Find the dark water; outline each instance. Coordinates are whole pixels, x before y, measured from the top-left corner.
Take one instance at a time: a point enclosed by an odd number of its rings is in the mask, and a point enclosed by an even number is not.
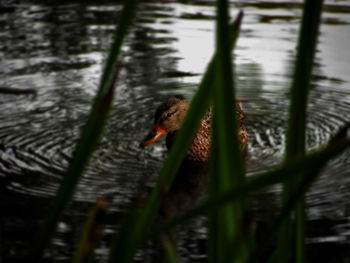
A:
[[[0,262],[15,262],[25,253],[42,218],[64,175],[99,82],[102,68],[120,12],[120,5],[107,2],[98,6],[89,3],[67,2],[59,4],[31,3],[27,1],[1,1],[0,6],[0,87],[36,90],[36,96],[0,94]],[[138,17],[123,49],[123,65],[117,85],[114,105],[106,131],[79,186],[73,202],[65,213],[48,253],[49,262],[68,262],[87,212],[98,197],[104,196],[109,202],[105,234],[97,253],[101,262],[105,262],[110,235],[115,231],[115,223],[122,215],[134,196],[153,184],[166,153],[163,141],[145,150],[138,149],[138,145],[151,126],[154,109],[167,97],[174,94],[181,94],[190,100],[194,93],[214,49],[214,7],[210,2],[176,3],[141,3]],[[231,11],[234,16],[241,7],[245,12],[241,35],[235,52],[237,72],[238,97],[248,101],[243,104],[247,117],[247,126],[249,134],[248,173],[264,170],[279,162],[283,158],[289,83],[301,13],[300,4],[292,2],[233,1]],[[313,149],[325,144],[338,128],[350,120],[350,1],[327,1],[323,15],[308,110],[308,148]],[[312,262],[350,262],[350,161],[348,152],[331,162],[307,198],[309,225],[309,257]],[[206,229],[203,220],[195,220],[179,230],[178,248],[184,262],[204,262],[205,258]],[[278,187],[259,194],[254,209],[262,211],[276,205]],[[152,261],[153,249],[145,249],[138,254],[136,261]]]

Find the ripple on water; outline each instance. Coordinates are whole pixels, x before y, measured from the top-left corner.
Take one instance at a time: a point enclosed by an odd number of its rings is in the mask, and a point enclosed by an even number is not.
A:
[[[97,88],[105,53],[109,48],[116,15],[120,10],[120,6],[106,5],[101,7],[78,5],[67,5],[52,7],[45,5],[31,6],[17,5],[5,21],[0,13],[1,23],[10,24],[1,35],[1,86],[35,89],[37,96],[0,95],[0,178],[10,193],[19,193],[19,198],[34,196],[34,200],[46,200],[55,194],[73,155],[75,146],[90,109],[92,100]],[[102,195],[111,200],[110,212],[118,212],[133,199],[135,193],[146,192],[154,182],[166,154],[164,139],[152,147],[141,150],[137,147],[152,125],[154,109],[168,96],[178,92],[190,99],[212,52],[214,6],[207,4],[203,5],[161,4],[154,3],[140,6],[142,18],[137,21],[126,42],[127,47],[123,51],[123,66],[116,88],[116,96],[108,125],[76,192],[75,199],[77,204],[88,206]],[[249,137],[249,148],[247,167],[249,174],[265,170],[283,160],[287,121],[289,76],[283,72],[292,62],[287,60],[293,55],[300,13],[299,4],[286,6],[270,2],[267,9],[262,9],[266,3],[249,3],[236,53],[239,98],[248,100],[243,103]],[[339,68],[337,59],[323,69],[327,40],[330,32],[343,27],[327,25],[321,34],[320,48],[317,54],[317,72],[309,98],[307,133],[308,149],[314,149],[325,144],[338,128],[349,121],[350,98],[345,75],[346,67]],[[348,152],[332,161],[307,198],[311,220],[316,220],[325,215],[333,218],[336,231],[331,233],[323,233],[309,242],[326,242],[336,238],[349,240],[349,223],[337,220],[336,216],[345,219],[348,215],[350,156]],[[203,252],[185,250],[197,242],[205,243],[206,233],[196,236],[204,227],[198,226],[182,237],[181,252],[187,255],[193,253],[203,258]],[[54,243],[61,248],[66,248],[67,241],[60,236]],[[86,210],[72,209],[68,218],[75,218]],[[345,12],[341,17],[341,24],[348,24],[348,16]],[[338,74],[332,77],[327,76],[329,68]],[[326,13],[329,18],[336,17],[337,13]],[[61,228],[60,233],[71,232]],[[187,237],[193,237],[189,245]],[[271,205],[271,197],[266,203]],[[271,5],[277,8],[272,12]],[[66,226],[73,227],[70,221]]]
[[[68,108],[64,105],[58,106],[63,100],[67,101],[65,97],[58,101],[53,105],[27,107],[33,110],[20,111],[0,116],[1,125],[0,130],[0,153],[2,161],[0,167],[0,174],[10,181],[8,188],[14,191],[31,195],[46,197],[54,195],[73,155],[75,146],[89,110],[89,100],[79,102],[78,97],[82,94],[74,92],[70,94],[65,93],[70,99],[75,101],[74,108]],[[131,200],[135,189],[141,188],[142,182],[146,184],[154,177],[160,166],[161,160],[164,156],[164,149],[157,153],[157,147],[142,152],[138,145],[150,127],[148,122],[150,117],[138,108],[127,104],[119,106],[111,113],[111,117],[104,136],[81,182],[76,195],[75,199],[94,202],[98,196],[103,195],[109,196],[114,195],[114,199]],[[26,103],[40,105],[37,100],[45,100],[45,97],[39,97]],[[24,98],[19,98],[22,103],[26,102]]]
[[[17,112],[0,116],[1,123],[0,132],[1,145],[0,152],[2,159],[0,170],[2,176],[30,174],[32,176],[37,174],[36,179],[32,178],[28,184],[28,192],[31,188],[44,189],[39,194],[50,196],[54,194],[72,156],[81,128],[88,113],[89,108],[84,101],[83,106],[76,105],[74,116],[70,121],[66,119],[69,109],[52,105],[27,112]],[[128,197],[140,184],[140,180],[146,182],[148,177],[154,177],[159,169],[166,152],[162,142],[145,150],[140,150],[138,146],[139,142],[145,135],[152,124],[153,111],[158,104],[149,98],[131,103],[120,103],[116,102],[116,108],[112,111],[110,121],[100,145],[95,153],[77,194],[76,198],[95,200],[98,194],[125,193],[125,189],[129,189]],[[246,115],[246,123],[249,137],[248,174],[264,170],[276,164],[283,159],[287,113],[287,107],[284,98],[272,99],[261,98],[256,101],[243,102]],[[328,109],[324,105],[334,100],[338,93],[333,92],[331,100],[326,96],[321,96],[317,90],[311,93],[310,100],[308,124],[308,148],[313,149],[325,144],[341,125],[345,123],[348,117],[341,112],[349,112],[350,106],[347,102],[340,99],[336,101],[336,107],[329,105]],[[332,163],[332,167],[339,170],[343,167],[344,157]],[[24,188],[26,184],[24,179],[24,183],[15,182],[13,189]],[[38,195],[37,189],[30,194]],[[82,95],[80,94],[70,94],[70,97]],[[125,186],[128,181],[129,185]]]

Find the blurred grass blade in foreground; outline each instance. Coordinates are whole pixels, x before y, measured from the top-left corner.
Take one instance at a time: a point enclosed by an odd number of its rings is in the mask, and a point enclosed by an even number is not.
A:
[[[164,253],[163,263],[174,263],[179,262],[176,250],[176,246],[174,240],[171,239],[167,233],[162,235],[160,239],[163,247]]]
[[[64,209],[73,196],[76,187],[87,163],[101,137],[113,100],[115,83],[117,79],[119,67],[118,66],[118,58],[123,40],[131,24],[135,12],[136,4],[136,0],[126,0],[119,24],[114,36],[114,40],[100,84],[98,92],[85,127],[82,131],[80,139],[77,144],[72,160],[70,162],[68,170],[64,177],[55,199],[43,226],[36,239],[32,253],[33,261],[41,258],[43,251],[48,244],[54,233],[59,219],[62,214]]]
[[[224,0],[217,0],[216,41],[216,52],[217,56],[215,81],[214,90],[214,99],[212,123],[212,134],[211,155],[209,185],[208,191],[210,197],[216,197],[221,193],[235,186],[240,187],[244,181],[244,170],[242,154],[239,146],[238,133],[238,123],[236,119],[236,110],[235,87],[233,79],[232,51],[229,44],[230,40],[229,28],[228,1]],[[228,245],[233,243],[233,241],[239,234],[243,216],[244,202],[242,196],[242,200],[236,200],[218,210],[209,211],[209,241],[208,239],[209,262],[223,262],[226,251],[231,249]]]
[[[350,147],[350,141],[349,136],[343,135],[349,129],[348,125],[337,134],[342,134],[335,137],[336,138],[323,149],[321,149],[309,154],[302,158],[290,160],[279,167],[271,169],[266,172],[252,175],[247,178],[246,183],[243,187],[235,187],[226,191],[215,198],[211,197],[203,201],[198,205],[192,209],[180,215],[176,216],[169,220],[163,225],[156,228],[155,232],[160,233],[167,231],[171,228],[190,219],[200,215],[206,214],[207,211],[217,209],[221,206],[245,195],[250,192],[260,190],[265,187],[283,182],[287,182],[293,180],[296,174],[304,172],[307,176],[303,177],[303,182],[314,176],[310,173],[321,168],[329,161],[342,153]]]
[[[88,216],[85,224],[82,230],[82,233],[77,247],[74,254],[72,262],[73,263],[94,262],[94,250],[98,243],[101,237],[101,232],[104,221],[103,223],[106,213],[107,203],[105,199],[99,198],[93,207],[90,212]]]
[[[258,260],[265,257],[264,253],[268,250],[268,246],[271,244],[281,225],[291,214],[295,208],[297,204],[304,196],[310,188],[315,181],[320,176],[322,171],[325,167],[330,159],[324,159],[319,158],[318,164],[317,162],[311,170],[310,168],[305,171],[301,171],[306,175],[302,177],[295,190],[290,196],[282,208],[279,216],[272,225],[271,229],[269,232],[269,234],[262,243],[263,245],[257,247],[257,250],[248,262],[262,262]],[[342,146],[337,154],[338,155],[340,154],[350,146],[350,142],[348,134],[350,124],[347,124],[339,130],[335,136],[331,139],[327,146],[325,150],[336,148]]]
[[[184,157],[189,147],[203,117],[211,102],[213,93],[212,89],[214,84],[216,60],[216,55],[214,55],[201,82],[197,91],[193,98],[185,119],[173,145],[163,165],[158,183],[145,204],[141,213],[133,209],[129,211],[125,221],[120,227],[120,229],[127,229],[127,234],[118,233],[119,237],[113,242],[110,252],[109,262],[132,262],[133,257],[141,243],[148,235],[152,221],[158,211],[161,201],[161,193],[166,192],[169,188]],[[231,49],[235,45],[238,35],[239,26],[242,19],[243,13],[241,12],[233,24],[230,28],[230,41]]]
[[[286,161],[305,154],[306,118],[307,101],[312,71],[313,62],[316,46],[322,8],[322,0],[317,1],[311,0],[305,0],[298,45],[297,54],[291,88],[291,100],[290,104],[286,148]],[[291,249],[289,241],[294,239],[294,224],[291,218],[287,219],[281,229],[279,240],[278,256],[280,262],[289,262],[294,253],[296,256],[296,262],[304,262],[305,246],[305,211],[304,206],[305,201],[301,198],[296,208],[296,220],[295,227],[296,238],[295,249]],[[303,174],[299,174],[291,181],[283,185],[282,201],[284,205],[290,197],[291,193],[295,192],[299,182],[302,180],[301,176],[306,176]]]

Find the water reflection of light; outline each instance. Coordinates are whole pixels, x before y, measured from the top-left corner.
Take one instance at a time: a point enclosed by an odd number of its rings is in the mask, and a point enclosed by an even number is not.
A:
[[[345,81],[350,84],[349,64],[350,58],[350,37],[350,29],[349,25],[338,26],[334,26],[322,25],[321,30],[320,44],[317,48],[320,50],[320,54],[318,56],[322,62],[322,67],[325,72],[325,74],[331,78]]]
[[[235,53],[236,57],[235,64],[250,63],[255,63],[262,66],[264,83],[268,83],[285,82],[286,76],[289,70],[290,57],[289,53],[295,54],[295,50],[297,38],[298,23],[294,22],[270,24],[260,24],[255,21],[258,12],[249,10],[245,13],[240,36]],[[177,40],[173,44],[176,50],[179,58],[178,63],[178,70],[182,72],[187,72],[203,74],[213,54],[215,47],[215,24],[213,20],[199,20],[177,19],[170,25],[161,25],[168,29],[171,35],[176,36]],[[203,7],[186,7],[186,13],[191,13],[195,15],[199,13],[214,16],[214,9],[211,7],[206,7],[202,10]],[[175,9],[175,14],[181,14],[183,5],[172,5]],[[202,77],[185,78],[193,83],[198,83]],[[260,88],[274,89],[275,85],[270,86],[266,85]],[[237,14],[237,9],[233,9],[232,18]],[[294,15],[292,11],[288,11],[288,15]]]
[[[181,59],[178,62],[178,70],[185,72],[190,72],[198,74],[203,74],[213,54],[214,50],[214,38],[213,23],[210,21],[196,21],[196,27],[193,27],[193,24],[188,21],[179,21],[177,24],[177,28],[178,32],[174,32],[178,37],[178,41],[174,43],[177,50]],[[192,81],[199,82],[200,78],[194,79],[192,77]]]

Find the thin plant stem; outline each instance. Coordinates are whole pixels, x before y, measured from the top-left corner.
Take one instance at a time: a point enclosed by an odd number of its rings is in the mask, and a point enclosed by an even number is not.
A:
[[[289,119],[287,135],[286,154],[286,161],[305,154],[306,118],[307,101],[312,70],[312,66],[316,47],[318,32],[323,1],[305,0],[302,20],[293,77],[291,88],[291,101],[289,113]],[[279,237],[278,256],[280,262],[290,262],[292,254],[296,255],[296,262],[300,263],[304,262],[305,252],[305,201],[302,197],[296,207],[295,213],[296,219],[296,224],[295,253],[293,253],[289,243],[293,236],[293,225],[291,217],[283,224]],[[285,203],[289,198],[290,194],[294,192],[303,174],[299,174],[294,180],[283,185],[282,202]]]
[[[56,228],[57,223],[62,215],[65,208],[71,199],[75,191],[77,185],[92,154],[99,141],[107,121],[108,115],[111,108],[114,96],[114,88],[119,72],[118,59],[123,41],[131,24],[135,12],[136,0],[126,0],[120,21],[114,36],[114,40],[106,65],[94,103],[85,126],[82,131],[80,138],[75,149],[74,155],[69,165],[66,175],[65,175],[43,225],[36,238],[31,253],[32,262],[39,261],[42,256],[44,250],[50,242]]]

